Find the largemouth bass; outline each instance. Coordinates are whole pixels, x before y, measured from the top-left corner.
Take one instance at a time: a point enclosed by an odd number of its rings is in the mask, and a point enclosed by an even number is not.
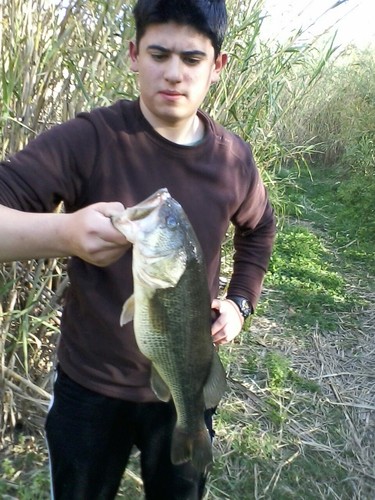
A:
[[[211,331],[211,303],[202,251],[192,227],[180,204],[171,197],[167,189],[163,188],[136,206],[125,209],[124,213],[112,218],[112,223],[133,245],[133,269],[134,293],[124,304],[120,320],[121,325],[133,320],[136,340],[140,350],[151,362],[151,387],[159,399],[166,402],[172,398],[176,409],[177,419],[172,438],[171,459],[175,465],[191,461],[198,471],[204,471],[212,461],[211,441],[204,420],[204,409],[216,407],[226,388],[225,372],[212,342]]]

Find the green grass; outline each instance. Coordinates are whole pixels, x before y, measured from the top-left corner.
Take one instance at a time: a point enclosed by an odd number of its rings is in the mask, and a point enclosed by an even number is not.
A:
[[[47,500],[50,498],[49,491],[50,486],[49,475],[46,452],[43,447],[43,443],[40,443],[33,438],[21,437],[17,445],[13,446],[9,452],[5,449],[0,452],[0,498],[15,498],[25,500]]]
[[[361,265],[365,264],[365,269],[372,275],[375,271],[375,239],[374,214],[375,184],[374,175],[363,176],[344,173],[341,168],[315,167],[310,174],[303,170],[298,183],[298,189],[290,187],[290,202],[286,213],[296,215],[296,205],[301,219],[313,224],[316,230],[325,233],[328,241],[334,244],[335,253],[340,259],[340,266],[349,271],[355,267],[357,263]]]
[[[277,287],[278,293],[283,295],[283,307],[287,308],[289,318],[291,322],[301,322],[301,314],[303,318],[302,326],[314,326],[318,321],[322,328],[332,328],[335,319],[331,315],[345,311],[352,310],[360,300],[348,292],[345,278],[338,268],[337,264],[333,262],[331,252],[324,244],[319,237],[306,227],[298,225],[285,225],[278,235],[273,256],[270,265],[269,274],[266,280],[266,286]]]

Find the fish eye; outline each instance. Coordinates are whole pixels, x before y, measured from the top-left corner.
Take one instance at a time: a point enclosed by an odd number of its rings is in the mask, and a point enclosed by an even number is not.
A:
[[[170,229],[172,229],[176,228],[178,224],[176,218],[174,216],[170,215],[168,217],[167,215],[165,222],[166,222],[166,226]]]

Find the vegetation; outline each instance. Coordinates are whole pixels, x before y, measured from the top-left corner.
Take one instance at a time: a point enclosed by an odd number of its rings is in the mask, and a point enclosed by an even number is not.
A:
[[[222,81],[209,95],[205,107],[222,123],[251,142],[279,218],[279,233],[258,311],[237,342],[220,350],[227,370],[230,389],[216,418],[215,463],[210,475],[207,499],[370,499],[375,497],[375,459],[373,443],[375,430],[374,286],[375,110],[374,53],[350,49],[339,54],[332,41],[302,42],[297,29],[285,43],[271,44],[261,41],[262,1],[228,0],[232,27],[226,45],[231,60]],[[51,1],[47,0],[5,0],[0,4],[1,34],[0,110],[1,152],[3,158],[22,147],[29,139],[44,129],[74,116],[78,111],[136,95],[136,80],[128,70],[127,43],[132,35],[131,2],[96,0]],[[61,298],[68,283],[63,259],[1,265],[0,269],[0,445],[0,497],[27,500],[49,498],[47,454],[41,436],[50,393],[55,344],[59,329]],[[140,497],[142,489],[136,456],[125,475],[119,498]],[[223,245],[223,278],[230,272],[232,251],[229,242]]]

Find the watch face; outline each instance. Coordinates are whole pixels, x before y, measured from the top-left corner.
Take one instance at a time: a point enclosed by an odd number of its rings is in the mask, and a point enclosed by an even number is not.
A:
[[[245,319],[251,314],[251,309],[249,304],[248,301],[244,300],[243,300],[241,304],[241,311]]]
[[[252,311],[252,309],[249,303],[245,298],[234,296],[230,297],[229,297],[238,307],[244,319],[251,315]]]
[[[251,308],[248,301],[245,299],[244,299],[240,301],[239,306],[241,312],[245,319],[251,314]]]

